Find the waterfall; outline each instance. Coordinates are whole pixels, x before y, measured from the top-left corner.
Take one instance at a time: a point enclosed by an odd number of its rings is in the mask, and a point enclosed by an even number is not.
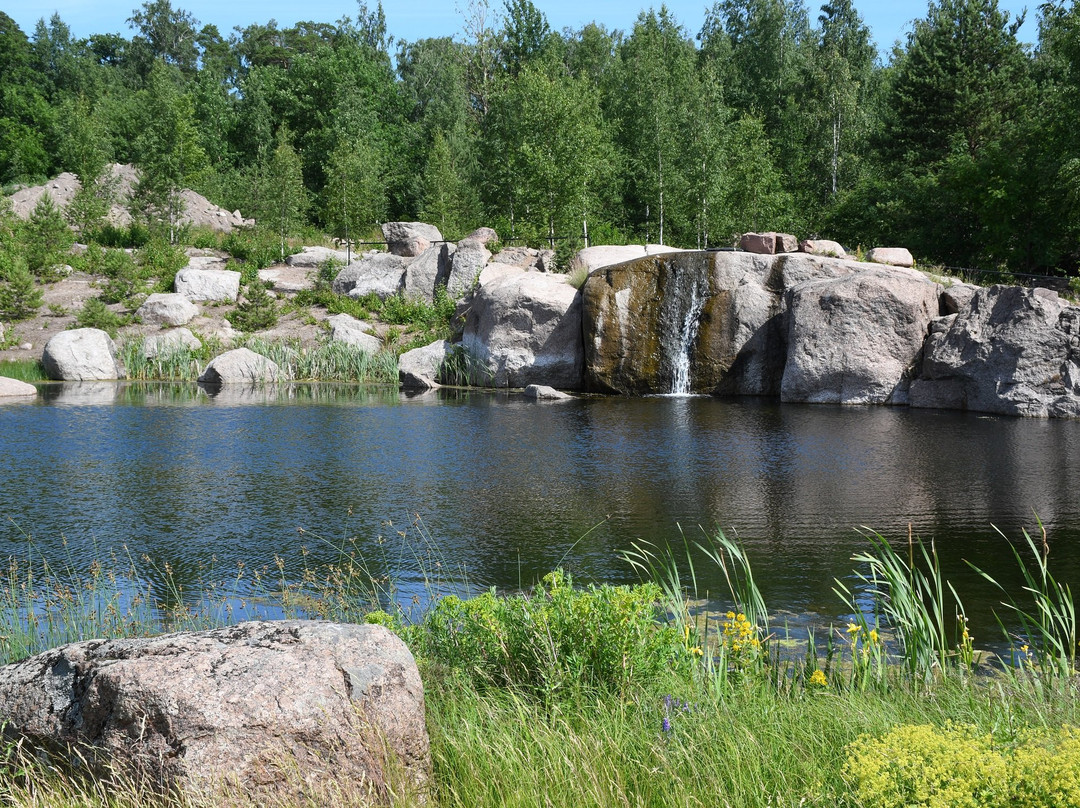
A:
[[[693,271],[672,272],[665,294],[666,301],[670,305],[667,321],[676,333],[669,335],[675,338],[667,340],[672,376],[670,395],[687,395],[691,393],[691,353],[698,334],[701,313],[707,296],[700,286],[708,281]]]

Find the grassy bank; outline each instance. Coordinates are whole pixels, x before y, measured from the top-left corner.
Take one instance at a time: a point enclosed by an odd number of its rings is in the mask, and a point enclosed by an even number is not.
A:
[[[93,636],[125,636],[218,625],[258,614],[250,592],[289,616],[375,621],[392,627],[411,646],[425,683],[434,768],[430,806],[729,806],[1076,805],[1080,795],[1080,705],[1077,698],[1071,592],[1053,577],[1038,537],[1021,541],[1016,553],[1029,585],[1024,593],[1003,594],[1004,607],[1021,629],[1003,640],[1014,647],[1015,665],[987,665],[966,634],[962,605],[938,570],[933,549],[914,542],[896,552],[877,535],[868,534],[868,550],[857,558],[859,573],[876,606],[838,627],[823,626],[795,653],[776,635],[742,549],[721,536],[692,549],[691,574],[680,579],[671,553],[636,546],[625,555],[651,579],[637,586],[578,585],[558,570],[526,592],[457,597],[432,577],[432,602],[418,614],[401,605],[379,566],[349,553],[327,567],[307,568],[294,582],[281,577],[285,562],[222,576],[209,569],[200,593],[179,593],[169,568],[144,559],[92,565],[90,571],[54,570],[41,562],[11,561],[0,597],[0,653],[8,661],[61,642]],[[0,784],[9,805],[138,805],[142,797],[133,785],[76,784],[39,762],[23,761],[8,747],[9,767]],[[727,602],[708,612],[693,599],[693,566],[720,563],[730,586]],[[838,583],[841,600],[853,596]]]

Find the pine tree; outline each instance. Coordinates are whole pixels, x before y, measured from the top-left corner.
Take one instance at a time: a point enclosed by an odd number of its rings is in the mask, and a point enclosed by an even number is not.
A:
[[[43,304],[43,293],[36,285],[33,276],[23,261],[16,258],[8,267],[0,281],[0,319],[11,321],[19,321],[28,319],[34,316]]]

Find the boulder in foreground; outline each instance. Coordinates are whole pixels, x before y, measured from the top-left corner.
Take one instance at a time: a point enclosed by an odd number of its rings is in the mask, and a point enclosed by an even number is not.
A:
[[[275,362],[247,348],[238,348],[221,354],[213,359],[197,379],[201,383],[213,386],[219,385],[240,384],[251,385],[270,382],[285,381],[285,375]]]
[[[400,639],[382,626],[291,621],[245,623],[215,630],[130,640],[93,640],[63,646],[0,669],[0,713],[7,735],[23,738],[39,749],[79,747],[91,766],[112,766],[152,786],[198,794],[217,794],[223,788],[275,803],[300,789],[386,798],[391,772],[404,772],[405,783],[420,789],[429,777],[430,762],[422,686],[413,657]]]
[[[105,331],[91,328],[82,328],[60,332],[52,337],[46,344],[43,351],[42,363],[49,378],[60,381],[89,381],[122,379],[125,375],[116,357],[115,344]]]

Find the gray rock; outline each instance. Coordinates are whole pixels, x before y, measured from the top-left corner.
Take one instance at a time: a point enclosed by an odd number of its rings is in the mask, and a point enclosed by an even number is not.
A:
[[[390,788],[421,791],[430,777],[429,743],[425,725],[423,687],[413,658],[402,641],[382,626],[303,621],[245,623],[204,632],[171,634],[152,638],[89,641],[65,645],[0,669],[0,715],[7,733],[46,750],[79,745],[91,770],[112,768],[155,789],[174,790],[205,800],[242,793],[245,803],[281,804],[299,793],[361,795],[368,786],[377,801],[387,800]]]
[[[0,376],[0,398],[35,397],[37,394],[37,388],[33,385],[23,381],[7,377]]]
[[[430,247],[409,263],[404,272],[403,290],[407,298],[424,300],[429,303],[433,302],[435,288],[440,285],[446,287],[449,276],[451,257],[456,250],[456,246],[444,243]]]
[[[953,317],[946,328],[938,329],[928,339],[920,374],[911,387],[911,405],[917,407],[937,407],[1036,417],[1080,417],[1080,307],[1065,304],[1050,290],[994,286],[976,291],[968,306]]]
[[[834,241],[822,239],[816,239],[812,240],[804,240],[799,243],[799,251],[810,254],[829,257],[840,258],[846,258],[846,252],[842,245]]]
[[[148,296],[136,312],[136,316],[145,324],[152,324],[174,326],[182,326],[188,323],[199,314],[199,308],[185,295],[177,293],[156,293]]]
[[[628,245],[616,246],[600,245],[586,248],[581,250],[570,260],[570,271],[584,269],[590,272],[599,268],[618,264],[650,255],[658,255],[684,251],[677,248],[673,248],[662,245],[646,244],[648,245]]]
[[[968,309],[979,287],[975,285],[963,282],[954,282],[943,289],[941,300],[941,308],[944,313],[954,314]]]
[[[476,290],[464,329],[461,346],[485,368],[473,382],[500,387],[522,387],[535,383],[576,390],[582,386],[583,362],[581,296],[561,276],[527,272],[496,281]]]
[[[443,236],[435,226],[419,222],[387,222],[382,225],[381,229],[390,253],[401,257],[413,257],[418,256],[434,244],[443,241]]]
[[[767,255],[796,252],[799,248],[799,243],[795,236],[788,234],[772,232],[764,233],[747,233],[742,235],[740,239],[740,247],[743,251]]]
[[[43,351],[42,362],[49,379],[64,381],[86,381],[123,379],[125,374],[117,358],[115,344],[105,331],[91,328],[82,328],[58,333],[47,342]]]
[[[373,354],[382,350],[383,344],[379,338],[367,332],[370,325],[347,314],[343,313],[326,318],[330,328],[330,340],[336,342],[340,342],[357,347],[366,352]]]
[[[481,287],[500,279],[508,276],[521,274],[527,270],[519,266],[508,265],[500,262],[486,264],[477,278],[477,282]]]
[[[189,329],[181,327],[169,330],[163,333],[149,335],[143,340],[142,351],[144,358],[149,359],[175,352],[183,348],[193,350],[197,350],[202,347],[202,343]]]
[[[285,376],[277,364],[269,359],[246,348],[238,348],[226,352],[214,358],[198,378],[199,383],[214,386],[218,385],[271,383],[285,380]]]
[[[423,389],[432,389],[439,386],[438,382],[445,359],[453,353],[453,347],[448,341],[439,340],[428,345],[404,353],[398,358],[399,384],[404,388],[412,390]]]
[[[320,246],[305,246],[300,253],[294,254],[286,257],[285,262],[288,266],[312,269],[317,268],[330,259],[342,267],[348,263],[348,252]]]
[[[499,241],[498,233],[493,228],[487,227],[480,227],[462,238],[461,241],[474,241],[484,245]]]
[[[781,386],[781,399],[786,402],[861,404],[907,404],[908,387],[932,320],[937,316],[940,287],[916,271],[871,269],[841,277],[803,282],[788,292],[788,353]]]
[[[376,253],[365,256],[341,270],[332,284],[333,291],[339,294],[345,294],[355,297],[363,297],[369,294],[374,294],[383,299],[400,293],[404,286],[404,277],[409,260],[400,256],[387,253]]]
[[[904,267],[909,268],[914,266],[914,260],[909,250],[902,248],[877,247],[870,250],[866,255],[867,261],[877,263],[900,267]]]
[[[174,286],[175,291],[192,301],[222,301],[235,302],[239,293],[241,273],[222,269],[201,269],[190,265],[176,274]]]
[[[526,387],[523,392],[524,397],[540,401],[545,401],[568,400],[574,397],[548,386],[532,384]]]
[[[313,270],[305,267],[278,266],[257,270],[259,280],[268,285],[273,293],[281,295],[293,295],[298,292],[314,289],[316,284],[315,278],[317,273]]]
[[[448,294],[454,298],[460,298],[473,289],[481,272],[491,257],[491,253],[487,249],[482,242],[463,240],[457,244],[457,248],[450,259],[449,273],[446,286]]]
[[[548,271],[553,267],[554,251],[550,250],[541,250],[525,247],[506,247],[496,254],[497,262],[504,265],[519,267],[525,270]]]

